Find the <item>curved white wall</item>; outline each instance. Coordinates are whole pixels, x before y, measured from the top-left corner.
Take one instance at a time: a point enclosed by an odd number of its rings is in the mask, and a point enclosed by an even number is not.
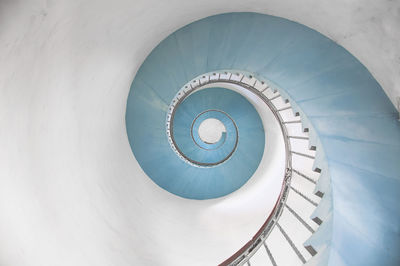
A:
[[[187,227],[185,233],[194,228],[201,230],[215,210],[209,210],[206,216],[192,217],[193,212],[183,213],[172,197],[152,183],[140,170],[132,155],[126,136],[124,116],[128,91],[135,73],[143,60],[155,45],[174,30],[192,21],[209,15],[231,11],[255,11],[285,17],[307,25],[334,39],[359,58],[381,84],[392,100],[399,94],[400,81],[399,18],[400,2],[352,1],[321,2],[317,1],[203,1],[199,2],[179,1],[53,1],[9,1],[0,1],[0,209],[0,265],[109,265],[159,264],[176,260],[179,248],[192,245],[190,233],[183,235],[178,247],[171,244],[171,239],[164,236],[167,232],[172,239],[176,231],[166,232],[168,225],[190,220],[199,222]],[[168,222],[146,218],[151,211],[146,207],[150,198],[160,206],[156,212],[170,218]],[[241,243],[248,240],[248,236],[239,234],[234,237]],[[218,231],[209,224],[205,231]],[[132,190],[140,186],[153,188]],[[208,247],[197,254],[215,247]],[[255,222],[250,227],[258,228]],[[146,232],[144,228],[155,228]]]
[[[270,0],[266,1],[260,0],[243,1],[237,0],[212,0],[192,1],[172,0],[167,2],[154,0],[82,1],[25,0],[5,0],[0,3],[0,38],[2,65],[1,81],[14,80],[10,75],[22,63],[38,60],[41,55],[58,55],[51,61],[56,62],[63,57],[75,57],[82,56],[81,60],[69,60],[62,62],[64,67],[85,64],[108,63],[108,64],[119,63],[114,68],[122,67],[122,61],[129,62],[130,68],[123,67],[131,79],[137,68],[154,46],[169,34],[180,27],[193,21],[214,14],[237,11],[251,11],[284,17],[308,26],[336,41],[354,55],[367,67],[382,86],[392,101],[400,94],[400,53],[398,46],[400,35],[398,29],[400,25],[400,1],[383,1],[363,0],[349,1],[343,0],[324,2],[315,0],[289,1]],[[25,69],[19,69],[16,74],[22,75]]]

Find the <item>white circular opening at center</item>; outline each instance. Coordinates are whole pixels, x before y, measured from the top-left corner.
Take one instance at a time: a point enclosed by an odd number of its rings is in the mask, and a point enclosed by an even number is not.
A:
[[[220,120],[213,118],[208,118],[201,122],[200,127],[199,125],[198,133],[201,140],[206,143],[211,144],[217,143],[221,138],[223,132],[226,132],[226,129],[224,125]]]

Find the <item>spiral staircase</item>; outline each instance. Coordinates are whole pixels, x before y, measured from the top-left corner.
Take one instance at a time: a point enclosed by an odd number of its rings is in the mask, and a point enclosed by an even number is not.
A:
[[[322,169],[314,168],[316,147],[309,144],[309,129],[302,127],[301,120],[298,113],[294,112],[288,99],[284,99],[277,90],[272,88],[264,81],[259,81],[249,74],[231,73],[225,71],[220,73],[216,72],[203,75],[189,82],[177,95],[176,99],[172,100],[173,106],[169,110],[167,117],[167,134],[171,136],[170,125],[175,107],[189,95],[202,87],[213,85],[234,84],[260,97],[265,104],[264,108],[269,108],[280,123],[283,136],[286,142],[287,161],[280,195],[270,216],[254,237],[236,254],[220,265],[264,265],[302,265],[317,253],[311,245],[305,246],[303,245],[323,221],[317,216],[312,215],[324,194],[320,191],[315,191],[315,186]],[[179,157],[180,152],[175,150]]]
[[[384,209],[392,205],[388,197],[379,198],[379,205],[375,196],[377,191],[384,190],[390,194],[397,190],[399,163],[396,155],[399,151],[398,124],[395,120],[396,111],[368,71],[353,57],[342,48],[317,32],[298,24],[280,18],[252,13],[233,13],[209,17],[188,25],[170,35],[157,46],[147,58],[137,73],[129,94],[126,119],[129,139],[136,158],[143,169],[157,184],[172,193],[185,197],[197,199],[213,198],[217,196],[191,195],[193,190],[222,189],[223,185],[229,183],[228,178],[234,179],[246,165],[240,155],[233,154],[231,159],[222,159],[223,164],[212,168],[202,167],[211,165],[198,163],[192,156],[198,156],[197,151],[185,154],[173,138],[185,127],[173,128],[176,112],[196,91],[205,87],[233,84],[259,97],[274,114],[280,125],[286,149],[286,161],[281,190],[275,205],[266,221],[248,242],[220,265],[302,265],[358,265],[395,264],[399,259],[391,250],[390,241],[378,241],[372,232],[393,230],[383,225],[388,221],[396,222],[398,210],[394,212]],[[380,213],[379,218],[370,220],[370,212],[364,211],[366,202]],[[219,95],[218,100],[210,100],[215,106],[225,98]],[[160,162],[155,169],[153,162],[158,153]],[[380,144],[382,139],[389,140],[396,145]],[[363,196],[355,192],[357,187],[363,187]],[[246,162],[259,162],[254,157]],[[192,144],[194,150],[204,151]],[[231,192],[239,188],[242,184],[232,188]],[[340,197],[347,198],[346,202],[341,202]],[[396,238],[395,228],[391,237]],[[201,114],[201,105],[196,112]],[[387,136],[379,140],[379,136]]]
[[[204,165],[194,162],[180,151],[172,137],[174,134],[171,129],[176,110],[188,96],[199,90],[212,86],[223,87],[227,85],[236,85],[239,91],[246,91],[260,98],[264,104],[263,108],[269,108],[279,122],[282,133],[282,137],[285,141],[286,157],[286,163],[282,173],[281,191],[273,209],[268,218],[252,239],[235,254],[220,265],[271,265],[300,265],[305,263],[318,252],[311,245],[303,246],[307,240],[318,228],[322,221],[314,212],[324,194],[315,187],[321,172],[314,164],[316,153],[316,147],[309,144],[309,128],[303,128],[299,113],[293,110],[288,99],[283,98],[277,90],[269,86],[267,82],[258,80],[249,74],[235,73],[224,71],[220,72],[206,73],[188,82],[176,94],[172,101],[167,113],[166,133],[172,149],[181,160],[190,165],[196,170]],[[219,97],[212,94],[207,103],[214,107],[227,95],[223,93]],[[239,169],[247,169],[252,167],[246,162],[240,164],[240,160],[234,163],[239,167],[235,170],[236,174]],[[229,105],[238,108],[241,102],[228,99]],[[158,169],[165,177],[166,167],[159,163]],[[216,174],[212,179],[220,179],[224,176],[223,171]],[[240,132],[247,130],[254,130],[255,127],[249,128],[238,126]],[[247,122],[249,118],[245,110],[241,110],[241,114],[246,116]],[[191,176],[196,174],[185,172],[185,176]],[[147,143],[151,142],[140,139],[139,143]],[[197,113],[205,108],[201,105]],[[198,100],[188,104],[198,104]],[[250,153],[256,152],[253,146]],[[129,129],[130,116],[127,120]],[[135,134],[130,140],[135,141]],[[247,174],[239,171],[239,175]],[[164,159],[165,164],[170,163]],[[135,146],[131,147],[135,152]],[[224,167],[233,167],[224,165]]]
[[[9,126],[21,143],[15,146],[12,137],[6,138],[8,154],[3,156],[12,171],[0,177],[0,234],[4,240],[0,245],[0,265],[12,266],[95,265],[315,265],[400,265],[400,229],[400,128],[398,113],[378,83],[361,63],[341,46],[310,28],[282,18],[256,13],[239,12],[216,15],[193,22],[170,34],[149,53],[133,79],[125,110],[126,94],[116,94],[111,81],[107,93],[101,94],[95,88],[104,82],[93,77],[84,85],[91,88],[87,98],[66,86],[73,100],[65,104],[55,90],[33,92],[22,105],[17,99],[25,97],[17,93],[11,102],[29,114],[21,118],[19,111],[6,114],[15,118]],[[208,118],[218,118],[224,125],[222,136],[217,143],[207,143],[200,135],[200,123]],[[82,75],[74,69],[63,70],[71,74],[68,81]],[[33,85],[41,65],[30,69]],[[119,111],[110,113],[112,102],[118,102]],[[65,114],[66,105],[73,110],[74,119]],[[63,77],[50,84],[58,89]],[[46,121],[56,136],[46,133]],[[48,58],[58,57],[65,55],[58,50]],[[57,25],[69,27],[69,19],[64,20]],[[101,102],[110,108],[100,109],[96,102]],[[59,72],[48,71],[49,80]],[[39,95],[47,95],[40,101],[32,101]],[[132,73],[124,73],[132,82]],[[96,9],[90,9],[90,15],[96,14]],[[103,73],[111,70],[104,66]]]

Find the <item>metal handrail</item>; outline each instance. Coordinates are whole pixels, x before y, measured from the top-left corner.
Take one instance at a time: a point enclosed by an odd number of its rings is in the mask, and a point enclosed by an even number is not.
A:
[[[226,159],[228,159],[233,153],[237,146],[238,140],[238,129],[236,124],[232,118],[231,119],[230,115],[225,112],[221,110],[213,109],[207,109],[196,116],[196,117],[193,121],[191,127],[191,137],[193,141],[196,145],[197,146],[202,149],[207,149],[197,143],[193,134],[193,128],[196,121],[200,116],[207,112],[214,111],[222,113],[228,117],[231,121],[235,128],[235,133],[236,141],[233,149],[230,155],[228,155]],[[224,142],[225,144],[226,139],[224,139],[222,144],[219,145],[223,145]],[[212,150],[217,148],[212,148],[214,149],[208,149],[206,150]]]
[[[257,82],[264,83],[257,80],[251,85],[243,82],[244,74],[240,80],[232,80],[233,73],[224,72],[225,74],[230,76],[226,79],[221,79],[221,73],[213,73],[213,75],[202,75],[203,79],[207,76],[209,77],[205,81],[201,82],[201,78],[194,79],[190,83],[180,90],[172,102],[167,115],[167,135],[173,150],[177,153],[180,158],[191,164],[194,164],[191,160],[181,153],[174,140],[172,126],[175,109],[184,99],[195,91],[207,85],[217,83],[228,83],[237,85],[251,92],[259,97],[268,107],[272,112],[279,123],[284,138],[286,157],[284,178],[279,196],[272,211],[267,219],[251,240],[246,243],[243,247],[226,260],[220,264],[220,266],[237,265],[242,265],[248,262],[250,258],[263,244],[265,240],[269,235],[282,214],[290,190],[290,186],[292,175],[292,163],[291,148],[288,133],[278,109],[272,104],[271,99],[275,99],[281,95],[277,95],[270,99],[269,99],[262,93],[271,87],[267,86],[261,91],[257,90],[256,87]],[[236,76],[240,76],[240,74],[236,72]],[[193,88],[192,84],[196,84]]]

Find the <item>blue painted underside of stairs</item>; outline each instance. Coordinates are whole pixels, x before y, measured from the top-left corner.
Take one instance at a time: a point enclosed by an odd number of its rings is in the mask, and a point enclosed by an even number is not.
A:
[[[170,148],[165,133],[165,117],[169,103],[176,93],[186,82],[206,72],[235,69],[251,72],[258,78],[270,81],[272,85],[288,96],[301,111],[308,123],[315,131],[324,152],[330,178],[332,198],[331,216],[326,224],[331,230],[324,230],[315,236],[313,241],[327,239],[312,263],[323,265],[400,265],[400,167],[400,126],[396,118],[396,110],[377,82],[363,65],[342,47],[310,28],[281,18],[253,13],[231,13],[209,17],[188,25],[173,33],[160,43],[145,60],[134,79],[128,100],[126,119],[129,140],[135,156],[148,175],[158,174],[165,169],[165,158],[177,157]],[[180,160],[171,160],[168,170],[178,169],[193,182],[199,182],[197,177],[204,174],[197,173],[190,176],[192,168]],[[185,187],[187,183],[172,182],[166,174],[163,188]],[[216,183],[223,188],[225,179],[210,181],[210,192],[217,187]],[[200,171],[208,171],[207,175],[214,175],[218,168],[211,168]],[[253,164],[251,157],[247,157],[246,164]]]
[[[208,88],[194,93],[186,98],[177,108],[173,122],[173,132],[177,145],[188,158],[203,163],[214,163],[222,160],[233,151],[229,159],[220,164],[210,167],[199,167],[188,164],[179,158],[172,150],[167,138],[165,123],[166,115],[165,106],[156,102],[151,103],[151,99],[141,100],[135,96],[129,98],[128,108],[127,115],[127,123],[128,135],[135,155],[142,168],[151,179],[161,187],[172,193],[185,198],[201,200],[222,197],[242,187],[254,173],[258,167],[263,155],[265,143],[265,135],[261,119],[252,104],[244,97],[238,93],[224,88]],[[206,113],[204,118],[215,117],[221,120],[226,127],[227,134],[225,143],[218,149],[208,151],[197,146],[192,139],[190,132],[193,121],[201,112],[212,109],[223,111],[236,123],[238,134],[236,147],[236,128],[230,119],[224,115],[220,116]]]

